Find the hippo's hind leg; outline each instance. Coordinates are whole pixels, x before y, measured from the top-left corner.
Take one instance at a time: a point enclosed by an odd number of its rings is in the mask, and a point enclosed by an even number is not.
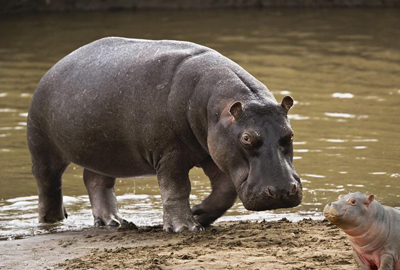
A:
[[[65,158],[63,158],[56,146],[49,140],[48,136],[42,134],[40,130],[28,126],[28,143],[32,161],[32,173],[36,179],[38,191],[39,203],[39,222],[48,223],[53,223],[67,218],[67,214],[63,205],[62,184],[62,175],[69,163]]]
[[[193,214],[197,216],[197,220],[204,226],[208,226],[217,219],[225,213],[234,203],[237,197],[237,193],[235,188],[229,176],[220,170],[211,158],[208,158],[200,164],[204,171],[206,175],[210,178],[212,190],[211,194],[200,204],[194,206],[192,210]]]
[[[127,225],[129,223],[121,217],[118,211],[117,202],[116,197],[114,192],[115,178],[102,175],[91,171],[87,169],[84,169],[83,177],[86,188],[88,192],[92,208],[94,219],[94,223],[96,227],[101,226],[107,225],[112,226]]]

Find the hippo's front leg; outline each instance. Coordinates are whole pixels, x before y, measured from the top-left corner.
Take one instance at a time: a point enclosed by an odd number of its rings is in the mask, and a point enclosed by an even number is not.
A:
[[[367,265],[364,264],[364,263],[359,256],[359,255],[353,248],[353,257],[358,267],[360,267],[360,270],[372,270],[372,268]]]
[[[184,167],[185,161],[171,157],[167,157],[157,171],[157,175],[163,204],[163,229],[167,232],[181,232],[185,230],[196,231],[202,230],[204,229],[194,218],[191,212],[189,200],[191,187],[188,175],[189,170]]]
[[[391,255],[386,254],[381,256],[381,261],[380,265],[379,270],[393,270],[394,268],[394,259],[392,255]]]
[[[196,219],[204,226],[208,226],[217,219],[225,213],[234,203],[237,197],[237,193],[235,187],[232,182],[229,176],[225,173],[221,171],[211,158],[208,158],[199,165],[203,168],[205,173],[209,178],[211,182],[212,190],[211,194],[200,204],[194,206],[192,210],[193,214],[197,216]]]

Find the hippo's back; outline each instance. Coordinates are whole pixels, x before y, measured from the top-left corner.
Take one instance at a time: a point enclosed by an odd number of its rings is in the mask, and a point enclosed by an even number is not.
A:
[[[74,51],[59,61],[49,72],[50,74],[59,73],[59,72],[72,75],[77,72],[81,74],[84,73],[86,77],[89,75],[82,70],[82,68],[88,69],[92,72],[91,76],[99,76],[97,80],[106,75],[111,75],[118,76],[138,66],[149,64],[155,65],[152,69],[162,65],[165,71],[176,68],[179,63],[187,57],[207,51],[212,51],[211,49],[194,43],[179,41],[162,40],[158,41],[112,37],[108,37],[93,42]]]
[[[384,207],[389,214],[392,221],[393,221],[393,225],[395,226],[395,231],[397,231],[398,236],[400,239],[400,210],[392,207],[386,206],[384,206]],[[399,246],[400,248],[400,243]]]
[[[95,122],[100,118],[113,116],[119,117],[123,114],[133,114],[154,119],[166,112],[161,110],[166,103],[174,75],[180,64],[188,57],[206,52],[215,52],[210,49],[190,42],[170,41],[155,41],[110,37],[95,41],[74,51],[55,64],[44,76],[39,83],[32,100],[29,114],[31,121],[40,122],[43,129],[50,118],[59,117],[58,121],[52,121],[53,126],[61,122],[63,127],[68,121],[74,125],[87,124],[90,119]]]
[[[203,46],[188,42],[162,40],[158,41],[110,37],[95,41],[74,51],[62,59],[51,68],[44,76],[39,84],[35,94],[36,95],[43,91],[48,91],[57,93],[70,91],[70,94],[79,93],[93,89],[97,91],[107,91],[136,90],[134,87],[150,85],[156,82],[157,78],[162,77],[171,79],[171,75],[185,58],[208,51],[213,50]],[[105,83],[108,87],[101,87]]]

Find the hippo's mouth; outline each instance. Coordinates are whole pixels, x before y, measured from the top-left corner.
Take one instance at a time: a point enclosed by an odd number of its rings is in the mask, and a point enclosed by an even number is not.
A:
[[[339,214],[339,213],[335,208],[331,207],[330,207],[328,211],[324,211],[324,214],[327,219],[331,222],[336,225],[340,223],[340,221],[345,214],[347,210],[346,208],[343,212],[344,213]]]
[[[248,180],[250,174],[247,170],[245,171],[244,171],[236,178],[240,181],[236,182],[239,184],[236,187],[238,194],[241,191],[243,191],[245,187],[244,186],[245,184]],[[231,177],[231,179],[236,179],[233,177]]]
[[[248,173],[247,175],[243,177],[240,181],[239,187],[242,191],[243,188],[243,185],[247,182],[249,175]]]
[[[324,213],[325,216],[328,220],[341,218],[343,215],[344,214],[338,214]]]

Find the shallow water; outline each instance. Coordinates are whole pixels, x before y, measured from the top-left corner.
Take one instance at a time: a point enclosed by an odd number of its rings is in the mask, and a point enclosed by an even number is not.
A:
[[[400,208],[400,111],[400,27],[400,10],[371,9],[297,10],[274,10],[169,11],[86,13],[19,15],[0,17],[0,238],[11,238],[16,235],[35,234],[52,230],[76,230],[93,224],[88,197],[82,181],[82,169],[71,164],[64,175],[64,199],[69,215],[66,221],[51,227],[42,227],[37,222],[37,201],[35,181],[30,171],[30,161],[26,143],[26,121],[29,102],[36,85],[45,72],[61,58],[78,47],[104,36],[121,36],[134,38],[187,40],[214,48],[237,62],[269,87],[279,101],[287,93],[294,97],[296,104],[289,114],[295,133],[295,166],[302,179],[304,190],[303,204],[295,208],[261,212],[247,212],[239,201],[221,220],[240,219],[279,219],[285,216],[293,220],[305,217],[321,218],[321,211],[326,203],[351,190],[374,194],[381,203]],[[122,215],[139,225],[158,224],[162,219],[161,202],[156,179],[152,178],[118,179],[116,189]],[[199,203],[210,191],[209,182],[199,168],[191,171],[192,189],[191,203]]]

